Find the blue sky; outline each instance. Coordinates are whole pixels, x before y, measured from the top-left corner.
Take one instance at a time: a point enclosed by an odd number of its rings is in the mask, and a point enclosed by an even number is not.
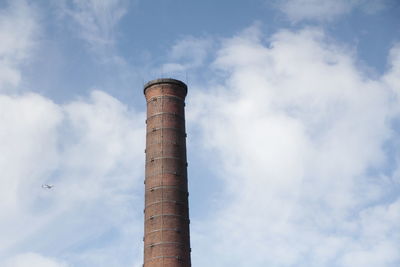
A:
[[[37,1],[0,1],[0,180],[0,265],[8,267],[141,266],[142,262],[145,102],[142,88],[146,81],[161,77],[172,77],[188,82],[187,115],[192,252],[192,266],[355,267],[396,267],[400,265],[400,118],[400,3],[396,0],[254,0],[250,1],[116,0],[84,0]],[[51,191],[40,187],[45,183],[56,185]]]

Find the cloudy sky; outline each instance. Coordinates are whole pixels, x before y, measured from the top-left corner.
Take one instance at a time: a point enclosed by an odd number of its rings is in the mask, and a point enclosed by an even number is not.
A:
[[[145,102],[142,89],[146,81],[161,77],[177,77],[188,84],[187,115],[192,254],[192,266],[237,267],[399,267],[400,261],[400,2],[396,0],[133,0],[0,0],[0,267],[140,267],[142,262]],[[56,185],[52,190],[45,190],[40,186],[45,183]]]

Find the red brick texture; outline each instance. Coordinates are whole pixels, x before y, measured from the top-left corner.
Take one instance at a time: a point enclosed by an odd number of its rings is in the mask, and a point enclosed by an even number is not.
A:
[[[144,256],[144,267],[191,267],[190,249],[188,197],[187,174],[186,139],[184,109],[187,90],[186,85],[178,80],[170,79],[160,79],[149,82],[145,86],[144,93],[147,101],[146,138],[145,193],[145,203]]]

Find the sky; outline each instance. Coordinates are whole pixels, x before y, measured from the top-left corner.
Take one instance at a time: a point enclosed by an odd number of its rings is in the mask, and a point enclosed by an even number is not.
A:
[[[399,267],[400,261],[400,2],[396,0],[203,0],[62,0],[56,1],[0,0],[0,266],[9,267],[142,267],[143,237],[145,118],[144,82],[161,77],[180,79],[189,85],[186,112],[191,228],[192,266],[217,267],[322,267]],[[42,183],[55,185],[51,190],[42,189]]]

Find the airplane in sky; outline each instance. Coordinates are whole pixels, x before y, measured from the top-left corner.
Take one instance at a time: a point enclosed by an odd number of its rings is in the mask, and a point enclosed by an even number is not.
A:
[[[47,189],[51,189],[55,186],[54,185],[44,184],[43,183],[42,188]]]

